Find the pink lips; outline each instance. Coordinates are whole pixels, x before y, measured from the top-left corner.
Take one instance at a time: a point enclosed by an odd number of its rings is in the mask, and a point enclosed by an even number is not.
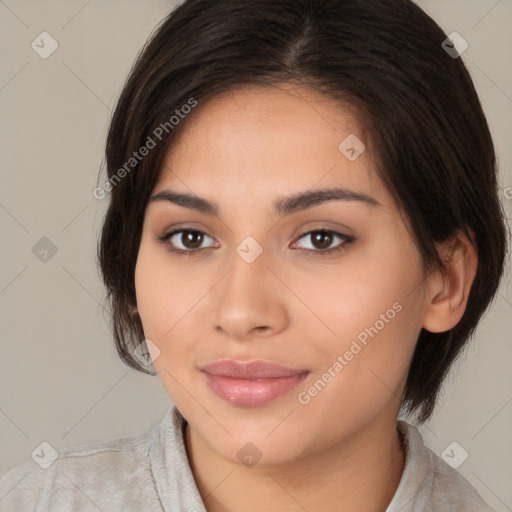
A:
[[[200,368],[206,378],[208,385],[217,396],[235,405],[252,407],[262,405],[288,392],[305,379],[309,372],[301,369],[293,369],[259,360],[247,362],[242,362],[231,360],[220,360],[203,366]]]

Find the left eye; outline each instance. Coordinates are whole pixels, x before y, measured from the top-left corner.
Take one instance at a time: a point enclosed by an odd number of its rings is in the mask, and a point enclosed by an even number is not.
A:
[[[299,247],[303,249],[320,253],[328,253],[332,251],[343,249],[345,245],[349,244],[353,239],[349,236],[343,234],[332,230],[312,230],[302,235],[298,240],[310,238],[309,247]],[[330,246],[337,239],[341,241],[333,247]],[[297,245],[296,241],[293,245]]]

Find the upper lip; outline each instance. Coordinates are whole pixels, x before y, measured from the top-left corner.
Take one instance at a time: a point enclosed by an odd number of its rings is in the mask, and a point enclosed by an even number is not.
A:
[[[308,373],[308,370],[302,369],[295,369],[262,360],[245,361],[227,360],[219,360],[203,365],[199,369],[209,374],[234,378],[253,379],[288,377]]]

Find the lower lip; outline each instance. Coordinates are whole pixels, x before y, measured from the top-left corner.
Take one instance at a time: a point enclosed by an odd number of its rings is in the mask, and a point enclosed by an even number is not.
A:
[[[294,388],[307,377],[307,373],[295,375],[290,377],[268,378],[257,380],[233,378],[211,374],[203,372],[209,386],[217,396],[235,405],[253,407],[263,405],[288,392]]]

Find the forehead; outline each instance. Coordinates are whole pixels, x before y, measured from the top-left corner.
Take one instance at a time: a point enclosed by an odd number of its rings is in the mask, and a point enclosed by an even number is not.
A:
[[[267,193],[272,190],[285,193],[312,188],[317,184],[322,187],[342,185],[370,193],[385,193],[370,160],[369,142],[365,138],[354,108],[344,105],[307,87],[281,85],[272,87],[246,87],[215,97],[196,107],[188,116],[168,149],[162,166],[160,178],[154,192],[159,191],[172,183],[181,188],[189,184],[197,194],[208,195],[224,186],[237,187],[240,194],[257,190]],[[347,139],[354,144],[364,143],[366,147],[357,159],[351,161],[345,152]]]

